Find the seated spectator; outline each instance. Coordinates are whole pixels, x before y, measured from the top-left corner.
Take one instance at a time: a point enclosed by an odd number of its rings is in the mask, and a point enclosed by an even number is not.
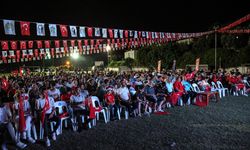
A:
[[[56,140],[56,133],[55,133],[58,128],[60,124],[60,118],[55,114],[56,110],[54,106],[54,100],[53,98],[48,96],[48,91],[44,88],[43,87],[40,91],[39,97],[41,98],[37,99],[36,106],[37,106],[37,110],[40,110],[41,118],[41,122],[44,129],[44,135],[46,142],[46,146],[49,147],[50,145],[50,141],[48,137],[49,130],[48,125],[48,123],[53,121],[57,123],[56,124],[53,129],[52,134],[52,139],[55,140]]]

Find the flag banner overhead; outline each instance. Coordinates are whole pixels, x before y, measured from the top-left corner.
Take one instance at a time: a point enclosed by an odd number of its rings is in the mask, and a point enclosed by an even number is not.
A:
[[[44,23],[37,23],[36,30],[37,28],[37,35],[40,36],[45,36],[45,28]]]
[[[13,20],[3,20],[3,24],[5,33],[7,35],[16,35],[15,28],[15,21]]]
[[[51,38],[52,37],[57,37],[57,28],[56,24],[49,24],[49,29]]]

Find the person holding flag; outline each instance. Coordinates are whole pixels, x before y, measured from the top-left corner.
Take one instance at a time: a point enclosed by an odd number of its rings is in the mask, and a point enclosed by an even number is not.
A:
[[[41,115],[40,117],[42,125],[44,129],[44,136],[46,140],[46,146],[49,147],[50,145],[50,141],[48,137],[48,123],[54,121],[52,122],[56,122],[56,124],[53,129],[55,130],[51,131],[52,133],[52,139],[55,140],[56,140],[56,136],[55,132],[58,128],[60,124],[60,120],[61,121],[59,117],[55,115],[56,110],[54,106],[54,100],[53,98],[48,96],[48,92],[43,86],[40,91],[39,96],[41,98],[37,99],[36,106],[38,111],[39,109],[41,113]]]
[[[23,136],[21,138],[26,140],[26,139],[31,143],[35,143],[35,141],[31,136],[31,130],[32,128],[34,132],[35,131],[35,127],[33,123],[32,125],[32,118],[30,108],[29,100],[29,96],[25,91],[24,87],[21,87],[20,90],[17,90],[15,96],[14,94],[15,105],[14,103],[14,108],[16,111],[16,120],[18,125],[18,129],[19,133]]]

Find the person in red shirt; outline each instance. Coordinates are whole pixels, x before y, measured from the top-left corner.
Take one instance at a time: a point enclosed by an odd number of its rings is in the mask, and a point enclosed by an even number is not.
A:
[[[115,119],[115,115],[114,113],[116,109],[117,111],[117,108],[115,104],[115,98],[114,93],[112,89],[112,87],[107,87],[107,92],[104,96],[104,99],[106,104],[110,111],[110,116],[111,120],[114,120]]]
[[[181,82],[182,80],[180,76],[178,77],[177,77],[175,82],[173,86],[174,86],[174,89],[176,93],[182,97],[183,103],[186,103],[188,100],[189,96],[186,92],[184,87]]]

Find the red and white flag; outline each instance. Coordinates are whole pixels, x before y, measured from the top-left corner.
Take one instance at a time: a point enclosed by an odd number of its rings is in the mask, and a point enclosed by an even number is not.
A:
[[[109,35],[110,38],[114,38],[113,34],[113,30],[112,29],[108,29]]]
[[[20,49],[26,49],[27,48],[26,45],[26,41],[20,41]]]
[[[54,43],[55,41],[55,48],[59,48],[60,47],[60,43],[59,40],[55,40]]]
[[[28,41],[28,47],[29,49],[33,49],[33,41]]]
[[[51,41],[47,40],[45,42],[44,40],[45,46],[45,48],[50,48],[50,42]]]
[[[35,42],[37,42],[37,48],[39,49],[43,47],[42,43],[43,42],[39,40]]]
[[[67,26],[65,25],[60,25],[61,36],[64,37],[68,37],[68,33]]]
[[[21,35],[24,36],[30,36],[30,22],[25,22],[21,21],[20,23],[21,31]]]
[[[1,41],[2,50],[8,50],[9,48],[8,41]]]
[[[11,47],[12,50],[16,50],[17,48],[17,41],[10,41]]]
[[[87,31],[88,37],[93,37],[93,28],[89,27],[88,26]]]

